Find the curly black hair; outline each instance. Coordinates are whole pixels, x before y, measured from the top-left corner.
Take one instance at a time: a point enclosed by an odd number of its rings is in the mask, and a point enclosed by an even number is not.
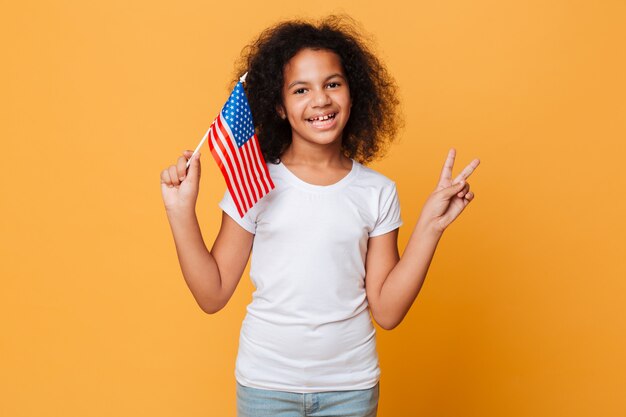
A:
[[[330,15],[320,20],[318,24],[299,19],[281,22],[262,31],[258,38],[244,48],[236,65],[236,76],[231,85],[235,84],[241,75],[248,72],[244,86],[252,113],[264,159],[275,164],[280,163],[280,157],[292,141],[292,132],[288,121],[281,118],[276,111],[277,105],[282,104],[283,72],[285,66],[296,53],[305,48],[331,50],[339,56],[348,80],[352,102],[351,114],[342,134],[342,151],[344,155],[365,164],[383,156],[403,122],[398,110],[397,85],[384,66],[367,46],[369,42],[362,33],[355,29],[355,21],[347,15]]]

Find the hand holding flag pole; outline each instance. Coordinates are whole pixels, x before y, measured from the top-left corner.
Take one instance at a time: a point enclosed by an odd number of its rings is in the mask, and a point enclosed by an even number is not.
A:
[[[241,218],[259,200],[275,188],[261,150],[254,126],[251,112],[243,86],[247,75],[247,71],[240,79],[220,112],[211,125],[187,162],[187,168],[204,142],[208,137],[211,152],[223,175],[230,194]]]

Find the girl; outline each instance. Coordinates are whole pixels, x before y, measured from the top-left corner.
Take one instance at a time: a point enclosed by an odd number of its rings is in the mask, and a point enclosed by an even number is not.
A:
[[[193,151],[185,151],[175,164],[161,172],[162,193],[184,278],[201,309],[211,315],[224,307],[232,296],[252,252],[250,275],[256,289],[242,325],[235,371],[238,416],[301,416],[310,415],[373,416],[377,414],[380,373],[372,318],[385,330],[393,329],[402,321],[420,290],[438,241],[447,227],[474,197],[465,181],[480,162],[476,158],[453,180],[451,175],[456,151],[451,148],[436,189],[426,201],[401,260],[397,248],[398,229],[402,222],[395,182],[363,165],[381,154],[385,146],[393,139],[399,125],[395,84],[377,58],[370,52],[347,18],[329,17],[317,25],[301,21],[286,21],[264,31],[246,50],[236,74],[248,73],[246,90],[266,164],[276,188],[260,200],[241,219],[228,190],[218,205],[223,209],[221,227],[210,253],[204,244],[195,214],[200,175],[199,152],[186,173],[186,164]]]

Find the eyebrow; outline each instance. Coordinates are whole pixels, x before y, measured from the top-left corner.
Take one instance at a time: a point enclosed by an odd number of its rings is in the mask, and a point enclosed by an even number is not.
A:
[[[339,77],[345,80],[347,79],[342,75],[340,73],[336,73],[327,77],[324,81],[325,82],[332,78],[337,77]],[[298,84],[308,84],[307,82],[303,81],[294,81],[286,88],[289,89]]]

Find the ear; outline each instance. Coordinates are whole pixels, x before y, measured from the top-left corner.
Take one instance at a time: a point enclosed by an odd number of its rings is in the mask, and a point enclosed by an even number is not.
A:
[[[276,110],[280,118],[284,120],[285,118],[286,120],[286,114],[284,109],[282,105],[277,105],[276,108]]]

